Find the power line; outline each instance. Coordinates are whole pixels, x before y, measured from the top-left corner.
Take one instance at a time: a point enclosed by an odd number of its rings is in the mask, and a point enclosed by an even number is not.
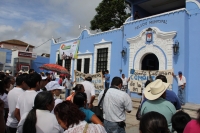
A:
[[[35,49],[41,46],[51,40],[50,38],[49,40],[48,40],[36,47],[35,48]]]

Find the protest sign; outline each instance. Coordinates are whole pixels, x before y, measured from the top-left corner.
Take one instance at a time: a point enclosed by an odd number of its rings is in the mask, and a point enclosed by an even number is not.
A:
[[[78,57],[78,53],[79,45],[80,41],[78,41],[80,40],[68,43],[64,43],[60,45],[60,51],[59,49],[60,55],[60,59],[73,59],[71,58],[77,59]]]
[[[92,82],[94,85],[96,89],[100,89],[100,90],[104,89],[103,77],[102,72],[98,72],[100,73],[92,74],[91,73],[92,77]],[[85,76],[86,74],[76,70],[74,70],[76,84],[79,84],[85,80]]]
[[[156,76],[161,75],[162,75],[166,76],[167,80],[167,82],[171,84],[169,88],[167,89],[172,89],[173,79],[173,75],[172,77],[173,70],[166,70],[160,71],[156,70],[158,71],[141,70],[135,70],[133,74],[130,75],[129,88],[131,92],[142,93],[142,91],[145,87],[145,84],[147,80],[155,80]],[[151,74],[151,78],[150,76]]]

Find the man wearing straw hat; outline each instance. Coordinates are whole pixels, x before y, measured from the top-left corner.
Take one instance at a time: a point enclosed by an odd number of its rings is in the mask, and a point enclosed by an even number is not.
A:
[[[148,100],[142,105],[141,114],[142,116],[147,113],[153,111],[157,112],[165,116],[166,119],[168,123],[168,127],[171,132],[172,130],[172,125],[171,120],[172,116],[176,113],[176,110],[173,104],[165,99],[166,95],[166,89],[169,87],[170,83],[165,83],[161,81],[163,80],[158,79],[153,82],[152,82],[148,85],[146,87],[144,91],[144,94],[145,96]]]

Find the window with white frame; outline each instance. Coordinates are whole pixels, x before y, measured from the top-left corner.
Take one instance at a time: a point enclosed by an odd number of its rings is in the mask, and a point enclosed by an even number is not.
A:
[[[71,69],[71,59],[66,59],[65,62],[65,67],[70,73]]]
[[[112,42],[108,41],[105,41],[103,38],[99,43],[95,43],[94,46],[94,58],[93,73],[95,73],[102,70],[102,71],[105,70],[110,70],[111,54],[111,46]]]
[[[90,58],[85,58],[84,61],[84,73],[89,73],[89,68],[90,62]]]
[[[85,54],[80,54],[78,55],[78,59],[75,60],[74,65],[74,70],[76,70],[80,71],[84,73],[90,73],[91,75],[92,71],[92,54],[94,53],[83,53]]]
[[[60,59],[60,55],[58,53],[57,60],[57,64],[61,66],[62,66],[62,61],[64,60]]]
[[[100,48],[102,49],[97,49],[97,60],[96,73],[101,72],[102,71],[103,73],[106,69],[107,71],[108,57],[108,48]]]
[[[77,71],[81,71],[82,61],[82,59],[77,59]]]

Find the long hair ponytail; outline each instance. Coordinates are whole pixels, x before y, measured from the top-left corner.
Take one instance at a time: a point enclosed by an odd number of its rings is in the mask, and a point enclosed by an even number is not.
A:
[[[28,114],[25,120],[23,127],[23,133],[36,133],[36,127],[35,127],[37,120],[36,113],[36,109],[32,109]]]
[[[45,92],[41,92],[37,94],[34,101],[34,105],[33,109],[29,112],[25,120],[23,127],[23,133],[36,133],[36,121],[37,123],[36,109],[44,110],[48,110],[47,107],[47,105],[52,103],[54,100],[52,95],[51,92],[43,91]]]

